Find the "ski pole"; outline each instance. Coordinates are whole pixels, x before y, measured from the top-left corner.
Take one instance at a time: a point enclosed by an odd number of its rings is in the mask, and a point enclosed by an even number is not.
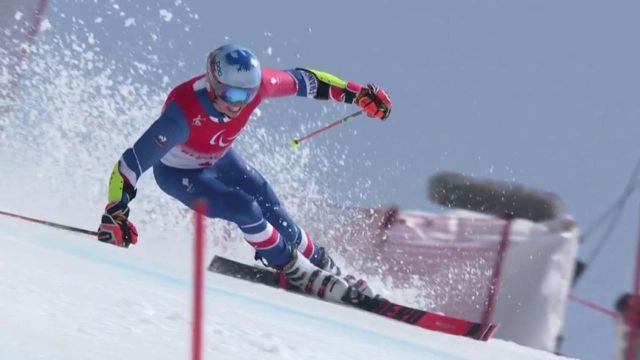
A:
[[[308,134],[300,138],[294,138],[291,142],[291,147],[298,148],[302,142],[308,139],[321,133],[337,126],[348,121],[349,120],[358,116],[362,114],[362,110],[353,113],[345,116],[331,123]]]
[[[0,211],[0,215],[3,215],[20,219],[56,228],[70,231],[89,235],[96,236],[99,234],[95,231],[88,230],[65,225],[53,222],[37,219],[15,214],[10,213],[2,211]]]

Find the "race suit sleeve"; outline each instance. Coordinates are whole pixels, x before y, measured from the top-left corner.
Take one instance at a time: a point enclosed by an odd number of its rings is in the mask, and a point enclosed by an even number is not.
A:
[[[263,82],[262,84],[264,97],[274,97],[295,95],[303,97],[308,97],[321,100],[326,100],[330,99],[341,102],[348,103],[353,103],[362,86],[357,83],[343,80],[334,75],[322,71],[306,68],[298,68],[285,71],[263,68]]]
[[[135,189],[137,181],[143,173],[155,164],[172,148],[186,141],[189,136],[189,129],[183,113],[175,102],[170,102],[159,117],[130,148],[126,149],[112,171],[109,184],[108,202],[120,201],[126,205],[132,198],[131,192],[127,189]]]

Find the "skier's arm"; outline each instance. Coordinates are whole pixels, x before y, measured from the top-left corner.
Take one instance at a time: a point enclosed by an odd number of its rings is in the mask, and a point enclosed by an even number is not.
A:
[[[113,168],[109,181],[108,196],[108,201],[99,231],[99,240],[125,247],[136,241],[135,227],[128,221],[129,210],[128,204],[136,195],[136,187],[137,181],[143,173],[155,164],[172,148],[188,139],[189,132],[187,124],[181,111],[175,103],[170,103],[159,118],[154,122],[134,144],[131,148],[127,148]]]
[[[331,100],[357,105],[369,116],[384,120],[390,115],[392,103],[387,93],[381,88],[371,84],[363,86],[358,83],[344,80],[329,73],[308,68],[298,68],[284,71],[269,69],[263,69],[263,96],[268,97],[295,95],[303,97],[308,97],[321,100]]]
[[[175,103],[170,103],[162,114],[144,133],[134,144],[131,148],[126,149],[122,156],[114,168],[112,174],[109,184],[109,194],[108,198],[109,202],[116,201],[128,202],[127,196],[123,191],[124,183],[126,182],[135,189],[137,181],[143,173],[159,161],[170,149],[187,140],[189,133],[187,124],[181,111]]]
[[[266,68],[263,68],[263,74],[262,93],[264,97],[276,97],[297,95],[303,97],[309,97],[324,100],[332,99],[338,101],[349,103],[353,103],[362,86],[354,82],[348,82],[328,73],[316,70],[300,68],[285,71]]]
[[[297,68],[288,71],[295,79],[297,86],[296,96],[309,97],[321,100],[326,100],[330,99],[341,102],[353,104],[362,87],[360,84],[350,81],[346,81],[332,74],[325,72],[308,68]]]

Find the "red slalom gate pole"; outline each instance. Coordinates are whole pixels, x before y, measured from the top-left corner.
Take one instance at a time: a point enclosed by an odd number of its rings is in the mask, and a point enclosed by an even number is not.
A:
[[[503,264],[510,240],[510,236],[512,221],[510,218],[506,218],[504,227],[503,228],[496,261],[493,268],[491,280],[486,307],[482,316],[482,324],[490,324],[494,315],[500,283],[502,276]]]
[[[629,313],[625,321],[629,329],[627,336],[627,350],[625,355],[625,359],[630,360],[635,360],[637,351],[638,325],[640,320],[638,312],[640,311],[638,301],[632,301]],[[640,298],[640,228],[638,229],[637,242],[635,270],[633,288],[633,297],[636,299]]]
[[[194,260],[193,313],[192,348],[192,360],[202,360],[202,337],[203,311],[204,265],[204,215],[206,212],[206,206],[204,201],[200,201],[196,204],[195,227]]]

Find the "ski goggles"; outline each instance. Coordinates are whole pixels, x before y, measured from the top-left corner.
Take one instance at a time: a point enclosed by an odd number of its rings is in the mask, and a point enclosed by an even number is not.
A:
[[[245,88],[237,87],[226,85],[217,80],[215,76],[208,76],[208,79],[211,86],[216,97],[227,103],[231,105],[245,105],[254,99],[258,91],[259,87],[253,88]]]

